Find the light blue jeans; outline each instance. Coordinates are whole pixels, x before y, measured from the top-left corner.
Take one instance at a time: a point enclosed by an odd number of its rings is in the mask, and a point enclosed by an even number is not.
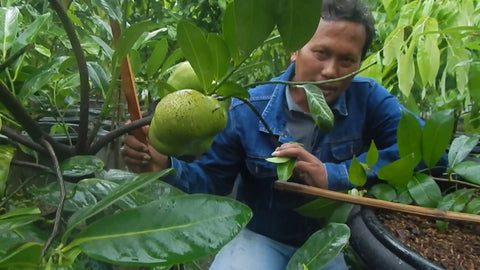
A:
[[[290,246],[273,240],[244,228],[235,238],[221,249],[216,256],[209,270],[285,270],[290,259],[297,249],[296,247]],[[341,254],[325,266],[322,270],[343,270],[348,269],[342,254]],[[318,269],[309,269],[316,270]]]

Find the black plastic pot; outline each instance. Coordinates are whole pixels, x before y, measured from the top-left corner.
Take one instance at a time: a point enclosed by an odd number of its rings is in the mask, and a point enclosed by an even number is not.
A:
[[[423,270],[428,269],[439,270],[444,268],[439,267],[402,244],[385,229],[375,215],[374,211],[369,208],[355,206],[349,217],[348,224],[351,230],[350,244],[355,251],[369,269],[374,269],[405,270],[410,269]]]

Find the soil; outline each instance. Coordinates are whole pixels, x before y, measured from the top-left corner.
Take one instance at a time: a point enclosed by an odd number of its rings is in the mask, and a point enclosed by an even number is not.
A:
[[[426,218],[397,212],[376,211],[377,217],[384,225],[387,230],[403,244],[442,268],[456,270],[476,270],[480,269],[480,224],[455,222],[449,222],[446,232],[442,232],[437,228],[435,219]]]

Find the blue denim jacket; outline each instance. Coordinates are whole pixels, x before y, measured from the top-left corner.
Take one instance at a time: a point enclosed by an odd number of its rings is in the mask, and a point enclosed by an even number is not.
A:
[[[266,84],[249,90],[251,103],[267,122],[275,137],[273,138],[249,106],[237,99],[233,99],[228,114],[228,122],[226,128],[216,136],[212,146],[198,161],[188,163],[172,158],[172,166],[178,174],[170,182],[189,193],[202,193],[225,194],[230,193],[238,174],[241,177],[237,191],[237,199],[245,203],[252,209],[254,216],[248,225],[249,229],[281,242],[293,245],[301,245],[311,233],[319,229],[320,224],[315,220],[303,217],[297,214],[294,209],[312,200],[311,197],[274,189],[273,184],[277,178],[276,165],[265,160],[276,148],[275,139],[282,143],[293,141],[292,137],[286,132],[285,103],[285,84]],[[354,154],[361,162],[365,162],[366,153],[373,139],[379,151],[379,160],[373,170],[376,171],[383,166],[399,158],[396,142],[396,131],[401,115],[402,107],[394,96],[372,79],[355,77],[348,89],[340,96],[332,107],[335,117],[334,129],[328,134],[318,133],[312,153],[325,163],[328,180],[328,188],[332,190],[343,190],[353,187],[348,180],[348,168]],[[293,63],[283,74],[272,80],[290,80],[294,71]],[[376,181],[373,173],[368,180]]]

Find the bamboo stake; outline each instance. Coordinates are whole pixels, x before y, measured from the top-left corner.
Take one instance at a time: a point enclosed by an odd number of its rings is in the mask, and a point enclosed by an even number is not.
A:
[[[402,204],[365,197],[356,196],[305,185],[291,182],[276,181],[274,184],[276,189],[290,191],[303,194],[312,195],[325,198],[348,203],[388,210],[401,212],[416,215],[430,217],[445,220],[460,221],[480,223],[480,215],[448,211],[432,208],[428,208],[419,206]]]

